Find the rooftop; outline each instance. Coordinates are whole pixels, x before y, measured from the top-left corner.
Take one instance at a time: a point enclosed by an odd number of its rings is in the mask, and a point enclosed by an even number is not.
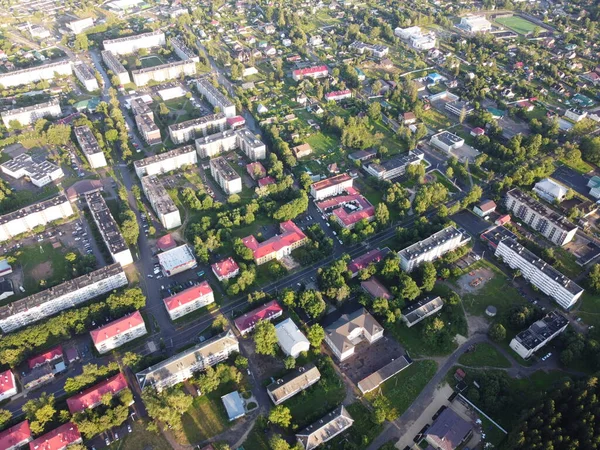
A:
[[[109,209],[102,195],[98,192],[85,193],[86,201],[91,213],[94,218],[100,232],[111,254],[117,254],[128,249],[128,247],[120,231],[118,226]]]
[[[277,379],[267,386],[267,390],[276,403],[280,400],[305,389],[320,379],[321,375],[318,369],[313,363],[310,363],[305,366],[299,368]]]
[[[158,215],[165,215],[179,210],[178,209],[175,203],[160,180],[156,174],[142,177],[141,181],[144,192],[150,202],[153,206]]]
[[[63,354],[63,348],[59,345],[41,354],[31,358],[27,361],[29,369],[32,369],[47,362],[51,361],[58,358],[62,358]]]
[[[496,203],[492,200],[484,200],[477,205],[479,209],[485,213],[485,212],[489,212],[493,210],[497,207]]]
[[[4,73],[0,73],[0,85],[2,78],[12,76],[34,72],[43,70],[47,70],[52,68],[59,67],[72,64],[69,60],[63,60],[61,61],[53,62],[33,67]]]
[[[0,433],[0,448],[5,449],[16,447],[18,443],[19,444],[28,441],[32,436],[30,429],[28,420],[25,420],[1,432]]]
[[[97,154],[98,153],[102,153],[102,149],[100,148],[97,140],[90,128],[87,126],[80,126],[74,128],[75,135],[80,146],[84,154],[89,155]]]
[[[118,374],[91,387],[78,394],[67,399],[67,404],[69,411],[73,414],[95,406],[99,404],[105,394],[115,395],[128,387],[125,376],[120,371]]]
[[[430,313],[444,304],[443,300],[438,296],[436,297],[426,297],[417,301],[410,303],[402,309],[402,313],[403,317],[410,323],[416,322],[422,317]]]
[[[30,450],[61,450],[71,444],[78,442],[82,438],[76,424],[72,422],[68,422],[30,442]]]
[[[369,294],[374,298],[379,298],[377,297],[383,298],[388,300],[392,298],[390,291],[374,277],[372,277],[367,280],[361,282],[361,287]]]
[[[170,42],[172,46],[177,48],[180,51],[185,54],[187,58],[194,58],[198,56],[179,38],[175,37],[171,37]],[[187,8],[186,11],[187,13]]]
[[[229,420],[232,421],[236,419],[245,415],[244,403],[242,398],[238,391],[234,391],[221,397],[221,399],[228,415]]]
[[[176,247],[177,245],[175,240],[171,234],[167,234],[158,239],[156,244],[158,248],[162,251],[164,251],[172,249]]]
[[[248,312],[233,321],[240,332],[244,332],[246,330],[255,326],[260,321],[265,320],[269,320],[274,316],[282,314],[283,310],[276,300],[273,300]]]
[[[330,198],[316,203],[317,208],[322,211],[328,211],[333,210],[333,214],[342,222],[345,227],[351,226],[364,219],[374,218],[375,208],[367,199],[352,188],[347,188],[351,195],[342,195]]]
[[[355,344],[348,338],[354,333],[356,329],[364,329],[368,334],[373,335],[383,331],[383,328],[365,308],[360,308],[351,313],[342,315],[340,318],[330,325],[325,327],[325,332],[331,342],[336,347],[343,353],[347,350],[354,347]]]
[[[202,281],[199,285],[193,286],[166,298],[163,301],[168,311],[171,311],[175,309],[212,293],[213,291],[207,281]]]
[[[311,450],[326,442],[347,429],[351,427],[354,421],[347,411],[344,406],[341,406],[299,432],[296,435],[306,450]]]
[[[396,155],[389,159],[378,164],[372,163],[368,166],[376,170],[378,172],[384,172],[391,171],[400,167],[406,166],[417,162],[423,159],[423,154],[418,150],[413,150],[408,153]]]
[[[503,239],[510,238],[516,240],[517,236],[513,233],[503,226],[497,226],[483,233],[482,233],[481,237],[485,240],[492,244],[493,246],[497,246]]]
[[[12,172],[24,171],[29,178],[39,180],[47,177],[51,174],[58,170],[61,170],[60,167],[46,160],[39,162],[34,161],[31,156],[25,153],[22,153],[11,160],[2,164],[2,167]]]
[[[3,394],[16,388],[13,372],[9,369],[0,373],[0,394]]]
[[[73,70],[77,73],[78,73],[80,77],[86,80],[91,80],[95,79],[95,74],[91,67],[88,65],[84,63],[80,63],[78,64],[74,64],[73,66]]]
[[[450,408],[445,408],[425,433],[425,436],[428,441],[433,441],[439,450],[455,450],[462,442],[472,430],[472,425],[461,417]]]
[[[132,99],[131,98],[130,104],[132,111],[135,115],[146,114],[152,113],[151,109],[150,108],[146,102],[141,97],[137,97]]]
[[[183,61],[178,61],[160,65],[140,69],[132,70],[131,74],[140,74],[156,72],[169,68],[188,65],[193,65],[195,69],[195,62],[188,60],[181,60]]]
[[[210,164],[219,174],[222,178],[228,181],[231,181],[242,178],[238,174],[223,157],[218,157],[210,160]]]
[[[137,311],[129,315],[113,321],[90,332],[90,334],[95,345],[97,345],[116,336],[127,332],[131,329],[139,326],[140,325],[144,325],[144,320],[140,312]]]
[[[191,261],[195,261],[195,257],[190,246],[186,244],[184,244],[175,248],[158,254],[158,259],[161,266],[165,271],[171,272],[181,266],[187,265]]]
[[[231,257],[227,258],[212,264],[212,270],[216,273],[218,277],[225,277],[240,270],[239,267],[235,260]]]
[[[540,344],[545,341],[566,325],[568,323],[568,319],[556,311],[552,311],[543,318],[535,322],[527,329],[517,334],[515,338],[519,343],[529,350],[536,348]]]
[[[156,30],[156,31],[129,36],[110,40],[103,40],[103,44],[106,49],[106,45],[131,41],[144,39],[148,37],[162,35],[164,36],[164,32],[160,30]]]
[[[461,137],[447,131],[443,131],[443,132],[436,134],[431,138],[435,138],[440,141],[449,146],[453,145],[463,140]]]
[[[193,145],[188,145],[179,147],[170,151],[150,156],[140,160],[134,161],[134,165],[135,169],[144,167],[167,160],[181,155],[185,155],[191,153],[195,153],[195,149]]]
[[[382,249],[375,249],[368,252],[350,261],[348,265],[348,269],[353,273],[357,273],[362,269],[368,267],[372,263],[377,263],[381,261],[391,250],[386,247]]]
[[[311,185],[311,188],[317,191],[328,188],[332,186],[353,180],[350,175],[344,173],[316,182]]]
[[[538,201],[534,199],[517,188],[507,191],[507,197],[512,197],[527,205],[531,209],[559,228],[568,232],[576,228],[576,226],[568,221],[565,217],[547,207]]]
[[[116,75],[124,73],[128,73],[127,71],[117,56],[110,51],[105,50],[101,52],[102,57],[109,69],[113,71]]]
[[[215,87],[208,78],[197,79],[197,85],[210,93],[210,95],[216,98],[218,103],[223,107],[232,106],[234,105],[232,101],[228,98]]]
[[[212,114],[201,117],[202,118],[193,119],[179,123],[169,125],[169,130],[176,131],[192,128],[199,127],[203,125],[208,124],[212,122],[223,120],[225,119],[225,114],[221,113]]]
[[[449,226],[418,242],[402,250],[398,253],[400,257],[409,260],[411,260],[430,250],[443,244],[449,240],[461,236],[461,240],[465,239],[470,240],[469,236],[463,233],[452,226]]]
[[[5,224],[14,220],[20,219],[28,216],[32,214],[40,212],[52,207],[58,206],[69,202],[66,196],[61,194],[48,200],[43,201],[26,207],[10,213],[0,216],[0,225]]]
[[[324,65],[319,65],[321,66],[316,66],[307,68],[294,70],[293,74],[298,75],[306,75],[318,73],[323,72],[328,72],[328,68]]]
[[[264,241],[259,243],[253,235],[243,238],[244,245],[252,250],[254,258],[258,259],[270,254],[278,251],[285,247],[288,247],[297,242],[305,239],[306,235],[291,220],[280,224],[280,228],[281,234],[272,237]]]

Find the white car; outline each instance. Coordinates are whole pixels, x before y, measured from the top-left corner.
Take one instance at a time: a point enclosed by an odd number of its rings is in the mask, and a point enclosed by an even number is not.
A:
[[[148,273],[147,278],[151,278],[151,279],[155,277],[151,274],[149,274]]]

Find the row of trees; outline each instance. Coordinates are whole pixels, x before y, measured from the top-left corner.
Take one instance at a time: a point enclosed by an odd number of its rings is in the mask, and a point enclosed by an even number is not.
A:
[[[133,402],[133,395],[130,389],[123,389],[116,397],[110,393],[106,393],[101,399],[101,405],[94,408],[85,410],[74,414],[73,418],[73,422],[77,424],[79,431],[88,439],[96,435],[112,429],[121,425],[128,419],[129,413],[129,407]]]

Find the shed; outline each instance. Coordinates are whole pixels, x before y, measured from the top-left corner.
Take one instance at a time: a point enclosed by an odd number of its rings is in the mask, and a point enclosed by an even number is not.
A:
[[[221,397],[223,403],[227,412],[229,419],[229,421],[233,421],[245,415],[245,410],[243,400],[238,391],[234,391],[230,393]]]

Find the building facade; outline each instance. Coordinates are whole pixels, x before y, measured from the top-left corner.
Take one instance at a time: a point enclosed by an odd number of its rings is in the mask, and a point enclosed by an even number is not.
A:
[[[206,78],[196,80],[196,85],[199,92],[213,107],[218,107],[225,117],[232,117],[236,116],[236,109],[234,103],[222,93],[212,84],[210,80]]]
[[[42,187],[65,176],[60,166],[45,160],[41,162],[36,162],[27,153],[22,153],[11,160],[1,165],[0,168],[2,172],[16,179],[28,177],[32,184],[38,187]]]
[[[34,67],[0,74],[0,85],[7,88],[38,82],[42,80],[51,80],[57,76],[68,76],[72,75],[72,64],[70,60],[65,60]]]
[[[201,158],[212,157],[216,156],[222,153],[228,152],[237,148],[241,149],[249,159],[254,161],[266,158],[266,145],[245,127],[237,130],[225,130],[218,133],[202,137],[196,139],[195,143],[198,154]]]
[[[147,330],[141,312],[137,311],[136,312],[111,322],[90,332],[91,338],[98,353],[103,354],[108,352],[124,344],[147,334]]]
[[[199,62],[199,56],[194,53],[183,41],[181,38],[170,37],[169,42],[172,47],[174,51],[181,60],[186,61],[188,60],[196,63]]]
[[[305,234],[291,220],[280,224],[280,234],[259,243],[253,235],[243,238],[244,245],[252,250],[255,263],[260,265],[274,259],[278,260],[290,254],[293,250],[306,244],[307,238]]]
[[[101,51],[102,58],[109,71],[111,71],[118,79],[120,84],[123,85],[130,83],[131,79],[129,73],[125,68],[117,56],[110,51]]]
[[[17,394],[18,390],[15,378],[12,370],[8,369],[1,373],[0,374],[0,401],[6,400]]]
[[[90,66],[84,63],[80,63],[73,66],[73,71],[78,79],[84,87],[88,92],[99,90],[99,86],[93,70]]]
[[[460,137],[454,134],[447,131],[444,131],[431,137],[430,144],[448,153],[452,150],[457,149],[463,146],[465,141]]]
[[[327,66],[321,65],[323,66],[318,66],[302,69],[294,70],[292,73],[292,78],[296,81],[300,81],[307,78],[317,79],[327,77],[329,73]]]
[[[214,294],[212,289],[206,281],[203,282],[195,286],[193,286],[181,292],[166,298],[163,301],[171,320],[176,320],[189,313],[206,306],[214,302]]]
[[[311,196],[317,201],[333,196],[339,195],[346,192],[348,188],[353,187],[353,178],[347,174],[341,174],[313,183],[310,187]]]
[[[197,154],[195,148],[191,145],[187,145],[173,150],[148,157],[134,162],[134,168],[138,177],[141,178],[145,176],[167,173],[179,169],[184,166],[197,164]]]
[[[383,337],[384,329],[367,310],[363,308],[359,309],[349,314],[344,314],[336,321],[325,328],[325,342],[339,361],[343,361],[353,355],[355,351],[355,346],[362,341],[372,344]]]
[[[553,339],[564,331],[567,327],[569,323],[568,319],[556,311],[552,311],[543,318],[535,322],[527,329],[517,334],[510,342],[510,347],[524,359],[528,359],[536,352],[542,348]]]
[[[177,78],[181,76],[191,76],[196,74],[196,62],[192,60],[184,60],[161,65],[132,71],[133,82],[138,86],[145,86],[151,81],[160,82]]]
[[[536,183],[533,190],[539,197],[545,200],[550,203],[557,202],[561,202],[565,197],[567,195],[568,189],[560,184],[548,178],[545,178]]]
[[[90,167],[94,169],[104,167],[107,165],[105,155],[100,147],[96,138],[91,130],[88,126],[80,126],[74,128],[75,136],[82,151],[86,157],[90,165]]]
[[[181,217],[179,209],[163,185],[159,178],[155,175],[149,175],[141,178],[142,189],[146,197],[151,205],[162,225],[167,230],[181,226]]]
[[[59,103],[56,99],[51,100],[51,101],[34,105],[24,107],[5,111],[0,114],[6,129],[11,127],[10,123],[14,121],[18,122],[21,126],[27,126],[33,124],[39,119],[47,117],[58,117],[63,113]]]
[[[121,55],[130,54],[142,49],[147,49],[155,47],[161,47],[166,45],[165,35],[163,31],[157,30],[157,31],[109,40],[103,40],[103,46],[105,51],[109,51],[116,55]]]
[[[200,118],[187,121],[176,124],[169,125],[168,129],[171,140],[176,144],[181,144],[199,137],[200,134],[204,136],[221,132],[225,129],[227,122],[227,117],[222,113],[218,113],[205,116]]]
[[[210,168],[211,174],[225,193],[229,195],[238,193],[242,191],[242,182],[241,178],[238,174],[223,157],[218,157],[210,160]]]
[[[379,163],[370,163],[366,169],[367,173],[378,178],[378,179],[389,180],[395,178],[404,174],[408,166],[418,164],[424,159],[424,152],[415,149],[406,154],[397,155],[386,161]]]

